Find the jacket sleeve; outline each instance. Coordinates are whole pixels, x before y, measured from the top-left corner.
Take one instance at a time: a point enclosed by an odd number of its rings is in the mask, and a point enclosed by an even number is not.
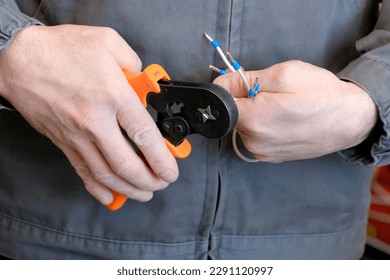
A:
[[[356,42],[357,50],[362,54],[359,58],[353,61],[344,69],[338,74],[339,78],[352,82],[360,86],[366,90],[377,106],[380,119],[370,135],[364,142],[357,146],[340,152],[340,154],[350,161],[362,164],[376,166],[390,164],[390,0],[383,0],[378,20],[373,31],[365,37]]]
[[[42,25],[39,21],[24,14],[20,12],[20,11],[14,0],[0,0],[0,52],[5,48],[6,48],[10,41],[17,33],[19,31],[31,25]],[[7,101],[0,97],[0,109],[11,109]]]
[[[14,0],[0,0],[0,51],[4,49],[8,44],[13,37],[19,31],[31,25],[42,25],[39,21],[26,15],[21,13],[17,5]]]

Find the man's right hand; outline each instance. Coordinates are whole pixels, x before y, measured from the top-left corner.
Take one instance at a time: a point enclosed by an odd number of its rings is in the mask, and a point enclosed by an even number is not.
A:
[[[178,169],[176,161],[167,148],[160,133],[152,119],[125,78],[122,70],[137,72],[141,70],[141,62],[137,55],[118,33],[109,28],[71,25],[61,25],[53,27],[30,26],[17,34],[0,56],[0,94],[9,101],[35,129],[46,136],[63,151],[83,181],[87,190],[104,205],[110,204],[113,198],[110,190],[114,190],[136,200],[147,201],[151,199],[154,191],[165,188],[178,177]],[[136,154],[131,145],[121,132],[122,127],[144,155],[146,162]]]

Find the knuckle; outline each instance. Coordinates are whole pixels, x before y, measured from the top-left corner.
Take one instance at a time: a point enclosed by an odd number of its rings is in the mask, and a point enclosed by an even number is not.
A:
[[[136,129],[131,135],[130,133],[130,137],[139,148],[146,148],[151,146],[157,141],[158,135],[157,130],[153,128],[150,126],[144,125],[142,125]]]
[[[86,117],[79,117],[79,120],[76,120],[77,125],[78,123],[78,127],[81,131],[85,131],[92,134],[96,130],[96,126],[95,122],[93,118],[88,116],[84,116]]]
[[[128,159],[124,158],[121,158],[112,164],[112,167],[113,171],[119,175],[120,174],[122,174],[129,170],[130,170],[131,166]]]
[[[100,38],[107,41],[108,42],[110,42],[110,40],[118,38],[120,36],[117,31],[110,27],[100,27]]]
[[[73,121],[74,126],[77,131],[86,136],[90,139],[102,139],[102,137],[106,137],[104,134],[105,129],[106,129],[109,122],[106,122],[106,120],[100,113],[95,110],[91,110],[89,111],[83,112],[78,115],[74,116]],[[92,111],[98,112],[95,115]]]
[[[130,181],[132,181],[141,174],[141,165],[137,164],[131,160],[127,159],[122,159],[112,164],[111,168],[118,176],[126,178]]]
[[[293,74],[292,72],[293,70],[292,65],[293,65],[292,61],[288,61],[288,62],[283,63],[279,65],[278,74],[280,80],[290,79],[288,78]]]
[[[100,33],[96,34],[95,32],[92,42],[96,43],[102,47],[101,51],[108,49],[106,48],[110,49],[113,44],[116,44],[121,37],[117,31],[112,28],[108,27],[99,27],[98,32]]]
[[[112,182],[114,175],[111,171],[105,170],[99,170],[97,171],[91,172],[91,175],[95,181],[101,184],[106,186],[110,186]]]
[[[102,123],[101,121],[99,125],[99,121],[96,118],[92,117],[84,117],[86,118],[82,119],[78,125],[78,129],[80,132],[82,136],[83,134],[87,142],[88,141],[102,141],[102,140],[104,136],[102,127]],[[74,140],[75,141],[79,141],[76,136]]]
[[[276,65],[277,69],[277,71],[273,74],[277,75],[273,78],[277,81],[282,84],[285,83],[289,83],[293,81],[294,81],[298,74],[297,69],[299,69],[306,64],[304,62],[300,60],[290,60]]]
[[[71,135],[75,136],[75,141],[78,142],[77,135],[74,135],[75,132],[85,132],[93,134],[98,131],[99,126],[99,122],[97,120],[96,113],[95,115],[91,113],[92,109],[89,107],[84,106],[66,106],[62,107],[59,115],[62,117],[59,120],[64,127],[67,127]]]
[[[92,177],[90,172],[88,168],[86,166],[82,165],[76,166],[74,165],[75,170],[76,172],[79,176],[80,177],[84,180],[90,179]]]

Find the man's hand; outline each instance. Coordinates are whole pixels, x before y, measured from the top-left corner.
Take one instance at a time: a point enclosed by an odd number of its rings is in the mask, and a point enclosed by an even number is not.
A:
[[[87,190],[102,203],[108,206],[112,201],[111,189],[137,200],[146,201],[151,199],[154,191],[162,189],[177,179],[178,171],[176,161],[165,145],[160,133],[152,119],[125,78],[122,69],[135,72],[140,71],[141,63],[137,55],[117,33],[109,28],[66,25],[52,27],[36,26],[29,27],[17,34],[5,51],[0,55],[0,94],[12,104],[34,128],[46,136],[64,152],[83,181]],[[144,154],[146,162],[137,155],[129,142],[121,133],[122,127]]]
[[[377,120],[377,109],[373,101],[363,89],[352,83],[339,80],[335,75],[324,69],[298,61],[291,61],[279,64],[264,70],[247,72],[246,74],[252,85],[257,76],[261,85],[261,92],[253,98],[246,98],[247,92],[239,76],[235,73],[219,77],[214,82],[224,87],[236,98],[239,111],[239,119],[237,128],[245,146],[258,160],[269,162],[279,162],[312,158],[320,156],[357,145],[366,139]]]

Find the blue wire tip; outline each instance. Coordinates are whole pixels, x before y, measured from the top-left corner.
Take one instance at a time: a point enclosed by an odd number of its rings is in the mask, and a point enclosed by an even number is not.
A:
[[[222,70],[212,65],[210,65],[209,68],[218,73],[221,75],[224,75],[229,73],[227,71],[222,69]]]
[[[228,74],[229,73],[225,70],[220,70],[219,74],[222,75]]]
[[[219,42],[213,39],[209,34],[205,33],[204,32],[204,36],[210,41],[212,46],[216,49],[216,48],[220,47],[220,46]]]
[[[204,35],[211,43],[213,40],[213,39],[209,34],[205,32]]]
[[[256,95],[256,92],[252,89],[251,88],[248,92],[248,97],[252,97]]]
[[[235,60],[230,53],[231,52],[227,52],[227,54],[231,62],[231,64],[235,70],[239,70],[241,67],[241,66],[238,61]]]

